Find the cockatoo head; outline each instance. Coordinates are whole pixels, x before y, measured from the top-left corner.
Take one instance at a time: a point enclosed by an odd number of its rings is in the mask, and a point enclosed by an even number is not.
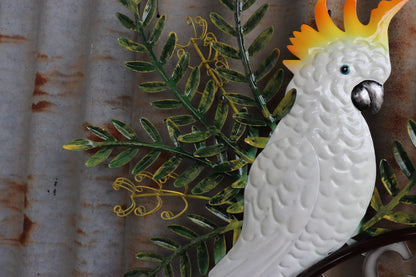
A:
[[[292,44],[287,47],[300,60],[285,60],[284,64],[295,74],[295,82],[302,83],[303,87],[313,88],[329,95],[323,95],[327,97],[334,97],[335,101],[339,101],[345,106],[353,106],[361,111],[369,108],[374,113],[379,110],[383,102],[383,85],[389,76],[391,69],[389,56],[388,35],[388,27],[392,18],[408,0],[381,1],[378,7],[372,11],[370,21],[367,25],[363,25],[357,17],[356,8],[356,0],[346,0],[344,11],[344,30],[339,29],[332,21],[327,9],[326,0],[318,0],[315,11],[317,30],[307,25],[302,25],[300,32],[294,32],[294,37],[290,39]],[[321,87],[317,89],[316,84]]]

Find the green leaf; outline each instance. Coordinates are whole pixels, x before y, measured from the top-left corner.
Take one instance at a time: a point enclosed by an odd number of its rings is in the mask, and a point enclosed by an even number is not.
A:
[[[201,142],[206,140],[213,135],[208,131],[203,131],[205,132],[200,131],[198,132],[194,132],[179,136],[178,139],[180,141],[186,143],[192,143]]]
[[[94,142],[90,140],[84,139],[78,139],[67,143],[64,145],[63,146],[64,149],[74,151],[79,151],[88,150],[96,147]]]
[[[108,141],[115,141],[115,138],[108,132],[104,129],[100,127],[94,126],[87,126],[86,129],[88,130],[96,136],[102,139]]]
[[[250,57],[251,57],[260,52],[268,43],[272,37],[273,33],[273,27],[271,26],[262,32],[253,42],[247,50]]]
[[[232,214],[236,214],[243,213],[244,207],[242,203],[241,202],[237,202],[231,205],[227,208],[227,212]]]
[[[126,61],[125,66],[131,70],[136,72],[140,72],[144,73],[156,71],[153,65],[151,63],[143,61],[130,61],[132,62],[127,62]]]
[[[204,142],[196,142],[198,143],[194,143],[195,147],[195,150],[198,150],[205,147],[206,145],[206,143]],[[192,127],[192,132],[200,132],[200,131],[197,127],[193,126]]]
[[[152,81],[150,82],[145,82],[138,85],[138,88],[146,92],[152,93],[164,91],[168,90],[169,88],[166,84],[165,82]]]
[[[136,258],[139,260],[149,262],[162,262],[164,259],[164,257],[160,255],[150,252],[140,252],[136,254]]]
[[[145,52],[146,50],[146,49],[143,45],[128,39],[120,37],[117,40],[120,46],[121,46],[130,51],[135,52]]]
[[[406,195],[400,199],[400,202],[405,204],[416,205],[416,195]]]
[[[212,42],[212,47],[219,53],[224,56],[233,59],[239,59],[241,58],[241,54],[240,51],[233,47],[227,44],[221,42],[215,41]]]
[[[164,100],[159,100],[151,102],[151,105],[156,108],[161,109],[175,109],[183,107],[183,105],[179,100],[173,99],[162,99]]]
[[[155,45],[159,40],[163,32],[165,25],[166,21],[166,17],[167,16],[163,15],[157,21],[148,41],[150,45]]]
[[[214,156],[219,154],[227,150],[227,146],[226,146],[223,144],[215,144],[217,145],[213,145],[202,148],[195,151],[193,155],[196,157],[206,158]]]
[[[405,151],[403,147],[400,142],[396,141],[394,141],[393,146],[393,151],[394,157],[397,163],[404,174],[409,178],[411,178],[412,174],[414,174],[415,170],[415,168],[407,153]]]
[[[126,164],[132,160],[137,154],[139,151],[139,149],[137,148],[130,148],[122,152],[113,159],[109,164],[109,168],[113,168],[120,167]]]
[[[240,191],[240,189],[235,189],[230,186],[226,188],[218,193],[210,199],[209,204],[212,205],[221,205],[225,204],[230,200],[234,198]]]
[[[264,118],[256,115],[252,115],[239,113],[238,114],[234,114],[233,117],[236,121],[242,124],[256,127],[260,127],[267,126],[267,123]]]
[[[371,206],[375,211],[379,211],[383,206],[383,204],[379,193],[377,188],[375,186],[374,191],[371,200]]]
[[[219,0],[221,3],[222,4],[227,8],[233,11],[234,11],[234,1],[232,0]]]
[[[244,74],[234,70],[229,69],[222,67],[217,67],[216,70],[219,75],[223,78],[229,81],[238,82],[247,82],[246,76]]]
[[[160,180],[175,171],[182,161],[182,158],[177,156],[174,156],[171,158],[160,167],[154,174],[153,180]]]
[[[176,44],[177,40],[177,36],[175,32],[171,32],[163,48],[161,53],[160,60],[159,60],[161,64],[164,64],[172,58]]]
[[[237,160],[233,160],[224,162],[220,164],[215,165],[212,169],[216,172],[231,172],[239,169],[247,164],[246,160],[238,159]]]
[[[181,134],[181,133],[178,127],[172,120],[168,119],[167,119],[165,123],[167,127],[169,135],[172,141],[176,147],[181,147],[181,144],[178,138]]]
[[[177,82],[182,79],[186,72],[188,68],[190,61],[190,57],[189,53],[185,52],[181,57],[178,62],[172,74],[171,79],[175,82]]]
[[[214,121],[214,126],[219,130],[221,130],[223,127],[226,121],[228,115],[229,107],[227,102],[223,99],[219,101],[216,111]]]
[[[265,148],[266,145],[269,139],[269,137],[247,137],[249,138],[245,138],[244,141],[251,146],[258,148]]]
[[[284,73],[283,69],[279,69],[279,70],[274,73],[274,74],[267,83],[265,87],[262,95],[266,100],[268,102],[274,97],[281,88],[283,83],[284,77]]]
[[[190,183],[196,179],[204,169],[205,167],[206,166],[196,163],[189,167],[175,180],[174,185],[176,187],[182,187],[189,184]]]
[[[248,96],[242,94],[234,93],[225,93],[224,95],[227,99],[233,103],[238,105],[249,106],[257,106],[257,105],[256,101],[252,98]]]
[[[264,4],[252,14],[252,16],[247,20],[246,24],[242,27],[243,31],[243,34],[247,34],[250,32],[258,25],[265,15],[269,7],[269,4]]]
[[[255,76],[257,80],[258,81],[262,80],[267,74],[269,74],[272,69],[276,66],[280,52],[279,49],[274,49],[262,62],[258,67],[254,73]]]
[[[197,245],[197,261],[200,274],[203,276],[207,274],[209,267],[209,254],[207,245],[205,241]]]
[[[184,254],[180,256],[180,271],[181,277],[191,277],[191,264],[189,256],[187,252],[184,253]]]
[[[133,175],[138,173],[144,170],[154,163],[158,158],[160,154],[160,151],[153,150],[146,155],[136,164],[131,173]]]
[[[112,122],[113,126],[126,138],[129,140],[135,140],[137,139],[137,135],[136,134],[132,128],[126,124],[120,121],[113,119]]]
[[[199,236],[193,231],[186,227],[179,225],[169,225],[167,228],[171,231],[178,235],[191,240]]]
[[[166,119],[165,122],[168,120],[172,121],[175,125],[180,126],[186,126],[193,123],[197,122],[197,120],[191,115],[178,115],[176,116],[172,116]]]
[[[156,12],[157,8],[157,0],[148,0],[143,12],[142,20],[143,22],[143,27],[145,27],[149,25],[149,24],[152,20]]]
[[[214,240],[214,247],[213,251],[214,255],[214,261],[216,265],[226,254],[226,244],[225,235],[223,234],[219,234],[221,235],[216,236]]]
[[[132,31],[136,31],[136,26],[133,20],[131,19],[127,16],[123,14],[117,12],[116,15],[120,23],[126,28]]]
[[[372,227],[372,228],[367,229],[365,232],[374,237],[383,234],[390,232],[390,230],[389,229],[381,228],[376,228]]]
[[[149,277],[150,271],[147,269],[136,269],[131,271],[130,271],[124,274],[123,277]]]
[[[246,174],[245,176],[243,176],[237,180],[238,181],[233,182],[231,186],[234,188],[242,189],[246,187],[245,186],[247,182],[248,178]]]
[[[237,142],[239,140],[246,130],[246,125],[241,124],[237,122],[236,121],[233,125],[231,132],[230,139],[232,141]]]
[[[385,214],[384,218],[390,221],[391,221],[402,224],[411,225],[415,225],[416,223],[416,213],[411,212],[397,211],[390,211],[386,216]]]
[[[218,217],[226,222],[230,223],[234,218],[227,213],[226,210],[221,207],[217,207],[209,205],[206,205],[206,208],[212,213]]]
[[[141,125],[154,142],[161,142],[162,140],[160,135],[157,129],[147,118],[143,117],[139,119],[141,120],[140,121]]]
[[[243,9],[243,11],[246,10],[252,6],[257,0],[245,0],[243,3],[242,11]]]
[[[412,120],[409,120],[407,126],[409,136],[414,146],[416,147],[416,122]]]
[[[180,245],[174,241],[170,239],[161,237],[152,237],[150,240],[155,244],[164,248],[170,250],[174,251],[180,247]]]
[[[219,226],[217,226],[209,220],[199,215],[193,214],[188,214],[187,217],[190,220],[194,223],[204,228],[212,230],[214,230]]]
[[[195,93],[196,93],[199,86],[200,80],[200,71],[199,67],[195,67],[192,71],[187,81],[185,88],[184,95],[190,100],[194,97]]]
[[[217,90],[216,86],[212,79],[210,79],[207,83],[206,85],[199,104],[198,111],[202,113],[202,114],[207,112],[210,108],[211,107],[214,100],[215,94]]]
[[[219,183],[223,180],[224,176],[223,174],[214,174],[205,178],[196,185],[192,190],[192,194],[203,194],[208,192],[215,188]]]
[[[163,276],[168,277],[174,277],[173,269],[172,264],[168,264],[167,266],[166,264],[165,271],[165,275]]]
[[[119,0],[120,3],[133,12],[137,12],[138,4],[142,1],[140,0]]]
[[[296,89],[290,89],[292,90],[288,91],[284,97],[278,105],[274,111],[272,115],[278,120],[282,119],[283,117],[289,113],[295,102],[297,93]]]
[[[220,30],[229,35],[234,36],[237,34],[235,28],[225,20],[222,16],[217,13],[213,12],[211,12],[210,15],[211,22]]]
[[[400,192],[398,181],[393,169],[390,165],[386,160],[381,160],[380,163],[379,168],[380,172],[381,180],[386,189],[390,195],[395,196]]]
[[[113,149],[114,148],[110,148],[104,147],[106,148],[103,148],[90,157],[85,164],[85,166],[89,167],[93,167],[99,164],[108,158],[111,153]]]

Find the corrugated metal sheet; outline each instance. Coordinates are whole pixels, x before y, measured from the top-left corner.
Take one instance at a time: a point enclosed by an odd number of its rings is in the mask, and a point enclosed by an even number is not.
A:
[[[139,116],[147,116],[160,126],[164,114],[158,114],[147,104],[152,97],[136,90],[139,76],[123,68],[123,62],[136,57],[118,46],[116,39],[121,36],[133,38],[116,20],[115,11],[129,12],[114,0],[0,0],[0,6],[0,257],[0,276],[119,276],[128,269],[138,265],[133,254],[141,249],[150,247],[147,241],[150,236],[164,233],[164,223],[156,216],[145,219],[116,217],[112,210],[114,205],[127,202],[125,194],[113,191],[111,184],[117,176],[128,176],[128,168],[111,170],[103,166],[87,169],[82,165],[89,155],[62,150],[61,146],[70,140],[87,136],[81,127],[92,124],[111,128],[108,122],[115,118],[137,127]],[[390,30],[390,36],[393,73],[386,86],[386,101],[381,113],[370,119],[378,155],[392,160],[391,145],[395,138],[410,146],[405,129],[407,120],[415,116],[416,94],[416,1],[411,1],[393,21]],[[263,24],[275,26],[276,32],[269,48],[276,47],[281,49],[283,58],[290,56],[285,47],[292,32],[302,24],[312,22],[315,0],[300,1],[270,0],[271,8]],[[180,41],[184,42],[191,31],[185,22],[186,15],[208,17],[208,11],[227,13],[215,0],[159,0],[159,14],[168,13],[168,23],[165,35],[174,30],[178,32]],[[360,0],[359,5],[360,16],[364,22],[369,19],[369,11],[377,6],[378,0]],[[327,0],[336,21],[341,22],[343,0]],[[360,262],[355,262],[353,271],[357,272]],[[335,270],[335,277],[346,270]],[[266,1],[259,0],[258,6]]]

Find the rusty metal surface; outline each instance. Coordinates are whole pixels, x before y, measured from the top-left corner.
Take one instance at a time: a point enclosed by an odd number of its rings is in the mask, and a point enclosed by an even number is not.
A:
[[[83,163],[88,157],[88,153],[76,153],[63,150],[61,146],[70,140],[87,136],[82,130],[87,124],[112,127],[108,124],[114,117],[138,128],[138,118],[143,115],[150,118],[161,128],[165,114],[156,112],[148,103],[153,97],[136,90],[139,76],[123,68],[123,61],[135,59],[134,55],[118,46],[116,39],[121,36],[132,37],[116,20],[115,11],[128,12],[115,0],[0,0],[0,7],[0,254],[0,276],[20,277],[33,276],[118,276],[139,264],[133,257],[138,250],[151,248],[148,237],[163,234],[165,223],[157,216],[141,219],[135,217],[117,218],[112,210],[113,205],[127,203],[126,195],[111,188],[114,179],[119,176],[129,177],[128,168],[109,169],[103,165],[95,168],[84,168]],[[407,149],[412,149],[406,133],[406,123],[409,118],[416,118],[416,0],[411,0],[392,22],[390,32],[392,75],[386,84],[386,103],[378,116],[368,116],[378,157],[393,161],[391,147],[393,140],[400,139]],[[292,32],[298,30],[302,23],[312,23],[315,0],[269,0],[271,8],[262,26],[275,25],[275,34],[268,49],[281,48],[282,58],[291,57],[286,48]],[[215,0],[159,0],[159,14],[168,13],[168,23],[164,35],[176,30],[180,41],[184,43],[191,32],[185,21],[186,15],[208,17],[209,11],[216,11],[227,16],[232,16]],[[361,261],[357,260],[332,271],[326,276],[359,276]],[[365,22],[369,17],[369,11],[377,6],[378,0],[359,0],[359,16]],[[327,0],[335,21],[341,25],[343,0]],[[259,0],[251,10],[267,1]],[[410,154],[415,157],[416,151],[410,150]],[[198,208],[198,201],[193,206]]]

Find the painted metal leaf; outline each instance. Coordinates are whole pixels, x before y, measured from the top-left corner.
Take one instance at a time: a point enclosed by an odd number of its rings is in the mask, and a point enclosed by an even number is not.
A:
[[[147,154],[136,164],[131,173],[133,175],[138,173],[144,170],[154,163],[158,158],[160,154],[160,152],[161,151],[153,150]]]
[[[172,116],[166,119],[165,121],[169,120],[173,122],[175,125],[180,126],[186,126],[196,122],[198,121],[191,115],[175,115],[177,116]]]
[[[398,181],[393,169],[390,165],[386,160],[381,160],[379,167],[380,172],[381,180],[386,189],[390,195],[395,196],[400,192]]]
[[[266,14],[269,7],[269,4],[264,4],[252,14],[252,15],[247,21],[242,28],[243,30],[243,34],[247,34],[250,32],[258,25],[265,15]]]
[[[154,174],[153,180],[160,180],[166,177],[170,174],[175,171],[178,166],[179,166],[183,159],[182,158],[177,156],[174,156],[171,158],[162,165]]]
[[[409,120],[407,126],[409,136],[414,146],[416,147],[416,122],[412,120]]]
[[[230,35],[232,36],[236,36],[236,31],[234,27],[225,20],[222,16],[217,13],[213,12],[211,12],[210,15],[211,22],[219,29],[225,33]]]
[[[230,200],[234,198],[240,191],[240,189],[235,189],[230,186],[226,188],[218,193],[210,199],[209,204],[212,205],[221,205],[225,204]]]
[[[91,132],[91,133],[100,138],[107,141],[115,141],[115,139],[109,132],[102,128],[97,126],[88,126],[85,128]]]
[[[400,199],[400,202],[405,204],[416,205],[416,195],[406,195]]]
[[[279,49],[274,49],[262,62],[257,68],[254,74],[258,82],[259,81],[261,80],[270,73],[272,69],[276,66],[280,52]]]
[[[214,244],[213,251],[214,261],[216,265],[226,254],[227,249],[226,246],[225,234],[221,234],[217,236],[216,236],[214,240]]]
[[[221,3],[222,4],[227,8],[233,11],[234,9],[234,1],[232,0],[219,0]]]
[[[241,124],[237,122],[236,121],[233,125],[231,132],[230,139],[235,142],[239,140],[245,132],[246,130],[246,125]]]
[[[155,15],[157,8],[157,0],[148,0],[143,12],[142,18],[143,24],[144,27],[148,26],[152,20]]]
[[[95,147],[96,147],[94,142],[90,140],[84,139],[76,139],[63,145],[63,148],[67,150],[78,151],[82,151],[91,149]]]
[[[130,62],[126,62],[125,65],[128,68],[133,71],[138,72],[146,73],[155,71],[155,69],[153,65],[151,63],[143,61],[132,61]]]
[[[215,145],[207,146],[196,151],[195,151],[193,155],[196,157],[206,158],[215,156],[227,150],[227,146],[226,146],[223,144],[217,144]]]
[[[248,106],[257,106],[257,105],[256,101],[252,98],[248,96],[242,94],[234,93],[225,93],[224,95],[227,99],[235,104],[239,105]]]
[[[217,52],[226,57],[233,59],[239,59],[241,58],[241,54],[240,51],[233,47],[225,43],[214,41],[213,43],[212,41],[212,46]]]
[[[111,168],[121,167],[129,162],[136,156],[139,151],[139,149],[137,148],[130,148],[126,150],[117,155],[109,164],[108,167]]]
[[[113,119],[112,122],[113,125],[117,130],[119,132],[126,138],[129,140],[136,140],[137,138],[137,136],[135,132],[131,127],[124,123],[118,120]]]
[[[180,256],[180,273],[181,277],[191,277],[191,264],[189,256],[187,252],[184,253],[184,254]]]
[[[211,137],[213,135],[208,131],[200,131],[198,132],[194,132],[179,136],[178,139],[180,141],[186,143],[195,143],[204,141]]]
[[[162,140],[162,139],[157,129],[147,118],[143,117],[140,118],[140,123],[143,128],[146,132],[151,138],[154,142],[161,142]]]
[[[371,200],[371,206],[375,211],[379,211],[383,206],[383,204],[379,193],[377,188],[375,186],[374,191]]]
[[[241,202],[237,202],[231,205],[227,208],[227,212],[233,214],[238,214],[243,213],[244,209],[244,207],[242,203]]]
[[[203,114],[207,112],[210,108],[211,107],[214,100],[217,89],[213,80],[211,78],[207,83],[206,85],[199,104],[198,111],[202,113]]]
[[[233,219],[234,221],[234,217],[230,216],[223,207],[217,206],[206,205],[207,210],[208,210],[216,216],[225,221],[226,222],[230,223]]]
[[[237,113],[239,114],[234,114],[233,117],[236,121],[242,124],[256,127],[260,127],[267,126],[267,123],[264,118],[256,115]]]
[[[231,172],[239,169],[247,164],[247,163],[245,160],[241,159],[236,159],[238,160],[233,160],[224,162],[214,166],[213,169],[216,172]]]
[[[246,10],[252,6],[257,0],[245,0],[243,3],[242,9],[243,11]]]
[[[142,44],[138,43],[126,38],[121,37],[117,39],[119,45],[128,50],[134,52],[145,52],[146,50],[146,49]]]
[[[183,107],[183,105],[181,101],[174,99],[162,99],[164,100],[160,100],[154,101],[150,103],[151,105],[152,106],[159,109],[177,109]]]
[[[202,180],[196,185],[194,187],[191,192],[193,193],[191,194],[203,194],[208,192],[215,188],[219,183],[223,180],[224,176],[223,174],[214,174],[207,177]]]
[[[278,120],[282,119],[287,113],[289,113],[295,102],[297,93],[296,89],[290,89],[292,90],[288,91],[284,97],[279,103],[275,110],[274,110],[272,115]]]
[[[204,142],[200,142],[194,143],[195,149],[196,150],[198,150],[205,147],[206,145],[207,144],[203,141]],[[192,132],[200,132],[200,131],[196,126],[192,126]]]
[[[219,101],[216,111],[214,119],[214,126],[219,130],[221,130],[223,127],[227,119],[228,115],[229,107],[227,102],[223,99]]]
[[[180,141],[178,141],[178,137],[182,134],[181,133],[178,127],[172,120],[168,119],[167,119],[165,123],[167,127],[169,135],[172,141],[176,147],[181,147],[182,145]]]
[[[284,73],[283,69],[278,69],[269,80],[266,85],[264,89],[262,94],[263,96],[266,100],[268,102],[274,97],[281,88],[283,83],[284,77]]]
[[[166,84],[165,82],[153,81],[149,82],[144,82],[138,85],[138,88],[146,92],[152,93],[164,91],[168,90],[169,88]]]
[[[189,214],[188,213],[187,218],[197,225],[207,229],[213,230],[217,228],[218,226],[206,218],[202,216],[194,214]]]
[[[137,269],[130,271],[124,274],[123,277],[148,277],[150,273],[150,270],[146,269]]]
[[[196,93],[200,83],[200,71],[199,67],[195,67],[192,71],[187,81],[185,88],[184,95],[190,100],[194,97],[195,93]]]
[[[398,223],[409,225],[413,225],[416,224],[416,213],[411,212],[399,211],[391,211],[391,212],[384,216],[384,219]]]
[[[415,170],[415,168],[413,164],[408,155],[404,149],[401,143],[397,141],[394,141],[393,146],[393,151],[394,157],[397,163],[404,174],[409,178],[411,178],[412,174],[414,174]]]
[[[165,273],[165,277],[174,277],[173,268],[172,264],[168,263],[170,264],[166,265],[164,273]]]
[[[162,262],[164,259],[164,257],[160,255],[150,252],[140,252],[136,254],[136,258],[139,260],[149,262]]]
[[[186,227],[179,225],[169,225],[167,228],[171,231],[178,235],[191,240],[199,236],[198,235],[198,234]]]
[[[174,184],[175,187],[182,187],[189,184],[190,183],[196,179],[201,173],[204,170],[205,166],[197,163],[195,163],[189,167],[183,172],[181,174],[175,181]]]
[[[132,31],[136,31],[136,26],[133,20],[131,19],[127,16],[123,14],[117,12],[116,15],[116,16],[121,24],[126,28]]]
[[[262,32],[253,42],[247,50],[250,57],[251,57],[263,50],[264,48],[268,43],[272,37],[274,28],[271,26]]]
[[[110,155],[113,149],[114,148],[108,148],[106,147],[101,149],[90,157],[85,164],[86,167],[93,167],[101,163],[107,159]]]
[[[172,74],[171,78],[174,82],[178,82],[181,78],[182,79],[186,72],[188,68],[190,61],[190,57],[189,53],[185,52],[181,57],[178,62]]]
[[[209,267],[209,253],[207,245],[205,241],[197,245],[197,262],[199,271],[202,276],[206,275],[208,271]]]
[[[372,228],[367,229],[365,232],[369,234],[374,237],[379,235],[384,234],[391,231],[391,230],[384,228],[376,228],[372,227]]]
[[[162,15],[158,20],[156,23],[154,28],[149,38],[149,44],[154,45],[158,42],[163,32],[165,26],[166,20],[166,16],[164,15]]]
[[[231,186],[234,188],[238,188],[241,189],[245,188],[245,186],[247,182],[248,178],[246,174],[245,176],[243,176],[237,180],[238,181],[233,182]]]
[[[142,1],[140,0],[119,0],[120,3],[133,12],[137,12],[138,4]]]
[[[241,228],[237,228],[233,230],[233,244],[236,242],[241,233]]]
[[[244,141],[251,146],[258,148],[265,148],[266,145],[269,139],[269,137],[247,137],[249,138],[245,138]]]
[[[153,237],[149,240],[155,244],[164,248],[170,250],[174,251],[180,247],[180,245],[176,242],[170,239],[162,237]]]
[[[175,32],[171,32],[169,35],[167,40],[162,50],[161,55],[159,60],[161,64],[164,64],[172,58],[176,44],[177,40],[177,36]]]
[[[246,77],[243,73],[230,69],[222,67],[217,67],[216,70],[219,75],[223,78],[229,81],[238,82],[247,82],[247,78]]]

